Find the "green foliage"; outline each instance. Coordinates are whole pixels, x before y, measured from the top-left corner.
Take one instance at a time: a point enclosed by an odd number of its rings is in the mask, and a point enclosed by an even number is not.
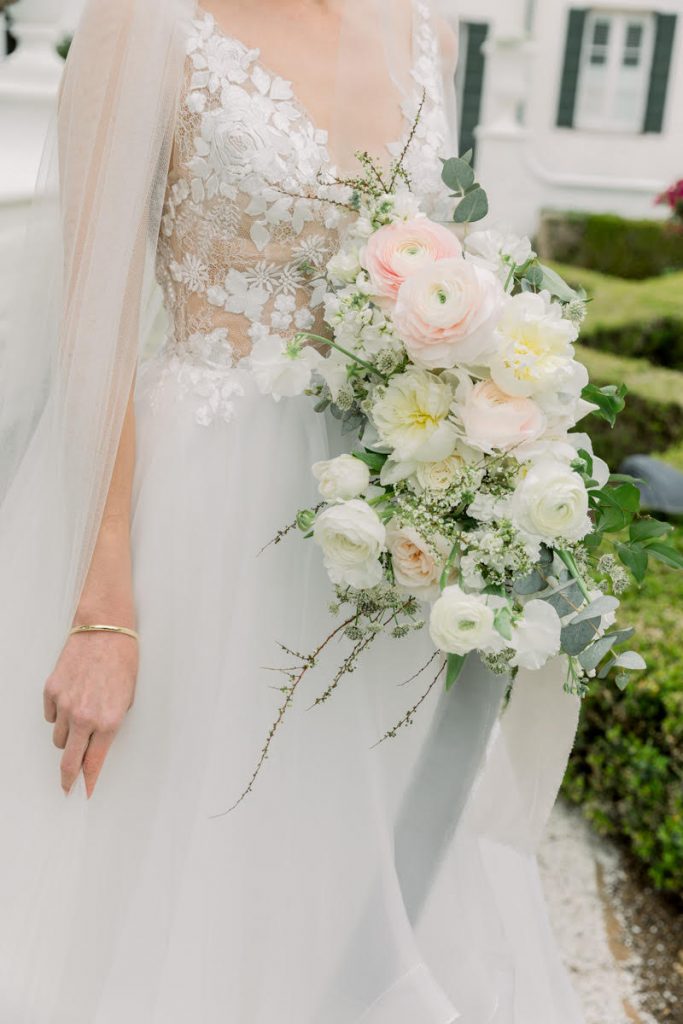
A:
[[[442,177],[443,182],[451,191],[451,197],[459,200],[456,206],[453,219],[457,223],[462,224],[473,223],[483,219],[488,215],[489,207],[487,194],[480,184],[475,180],[475,174],[472,165],[473,153],[470,149],[464,156],[447,159],[443,162]]]
[[[647,322],[632,322],[619,327],[599,327],[593,330],[588,329],[582,338],[584,344],[602,351],[613,352],[622,356],[647,359],[655,365],[683,370],[683,318],[663,317]]]
[[[596,454],[607,461],[610,466],[617,468],[627,456],[635,454],[647,454],[664,452],[681,441],[683,437],[683,406],[675,402],[659,402],[654,399],[644,398],[632,391],[627,396],[624,411],[619,415],[618,424],[614,429],[604,420],[593,417],[586,427],[590,432]]]
[[[60,56],[66,61],[71,44],[72,40],[72,36],[65,36],[59,43],[57,46],[57,51]]]
[[[629,592],[623,599],[623,611],[636,625],[635,645],[649,667],[622,692],[611,686],[595,684],[584,702],[577,743],[565,782],[565,794],[573,801],[582,805],[585,814],[598,832],[623,840],[645,865],[654,885],[663,890],[683,894],[683,683],[681,677],[683,645],[680,617],[683,604],[683,576],[655,563],[642,589]],[[657,545],[660,527],[650,526],[651,520],[643,520],[631,527],[635,540]],[[677,550],[683,555],[683,537],[679,530],[676,540]]]
[[[544,257],[627,279],[640,280],[683,268],[683,236],[668,223],[654,220],[630,220],[611,214],[593,214],[573,212],[561,213],[548,211],[544,216],[539,236],[539,250]]]

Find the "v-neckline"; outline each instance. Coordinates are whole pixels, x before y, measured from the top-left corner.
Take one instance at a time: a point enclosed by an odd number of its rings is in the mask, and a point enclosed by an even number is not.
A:
[[[244,40],[226,31],[218,21],[215,15],[202,6],[201,0],[195,0],[195,13],[198,19],[211,19],[213,27],[212,31],[218,36],[242,49],[245,54],[255,53],[253,64],[272,79],[281,81],[291,89],[290,102],[297,108],[314,134],[323,133],[328,158],[333,158],[329,148],[330,138],[329,130],[320,126],[306,105],[302,102],[292,81],[274,70],[263,61],[261,48],[249,46]],[[417,14],[415,0],[410,0],[411,12],[411,77],[414,73],[418,59],[416,26],[415,22]],[[403,108],[403,103],[399,103],[402,121],[404,125],[403,132],[398,139],[387,141],[382,145],[389,155],[393,148],[402,144],[408,127],[406,115]]]

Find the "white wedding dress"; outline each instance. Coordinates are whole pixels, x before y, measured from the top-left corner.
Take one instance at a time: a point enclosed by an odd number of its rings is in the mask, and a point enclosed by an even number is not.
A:
[[[319,664],[280,733],[253,792],[236,810],[226,813],[251,773],[281,699],[282,677],[271,670],[292,663],[277,643],[307,652],[335,626],[326,606],[331,593],[317,550],[294,535],[258,553],[314,494],[310,464],[343,442],[306,399],[276,403],[258,394],[247,367],[238,363],[261,333],[322,328],[318,273],[336,245],[339,212],[314,198],[319,173],[329,169],[325,132],[316,127],[287,82],[268,71],[255,51],[223,33],[209,15],[198,12],[191,33],[156,261],[169,321],[167,340],[139,369],[136,403],[138,446],[133,529],[134,572],[142,651],[136,701],[110,754],[93,800],[86,801],[81,779],[66,801],[58,788],[58,757],[39,712],[43,665],[35,664],[35,692],[6,711],[14,760],[1,759],[0,928],[0,1023],[8,1024],[452,1024],[580,1024],[582,1017],[548,929],[533,851],[559,784],[553,714],[566,698],[555,674],[522,676],[499,724],[506,683],[472,663],[453,693],[435,697],[413,728],[375,750],[371,745],[422,692],[424,678],[398,688],[429,655],[429,641],[418,635],[374,649],[331,700],[316,710],[306,709],[328,681],[330,664]],[[424,90],[426,102],[409,159],[414,186],[428,205],[436,195],[446,128],[434,26],[421,0],[415,0],[414,93],[404,112],[407,133]]]

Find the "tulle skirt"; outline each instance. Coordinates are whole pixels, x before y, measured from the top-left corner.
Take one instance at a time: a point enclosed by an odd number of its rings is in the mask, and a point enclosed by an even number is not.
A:
[[[229,812],[252,772],[279,707],[295,653],[310,652],[337,624],[327,608],[331,593],[317,549],[293,535],[260,551],[300,506],[315,500],[309,465],[339,442],[305,400],[276,403],[255,393],[247,378],[232,417],[206,415],[206,402],[158,363],[144,373],[137,401],[138,451],[132,545],[142,658],[136,699],[105,765],[94,798],[87,802],[81,779],[66,800],[59,787],[58,758],[42,715],[41,692],[53,652],[36,637],[6,669],[8,697],[0,755],[0,1023],[9,1024],[427,1024],[580,1024],[582,1017],[549,933],[535,863],[535,844],[551,807],[572,736],[575,707],[561,689],[560,670],[522,676],[504,713],[507,683],[472,662],[451,694],[434,691],[414,725],[378,748],[373,744],[424,691],[427,674],[400,687],[433,653],[426,635],[378,644],[325,704],[310,708],[349,645],[340,639],[306,679],[249,797]]]

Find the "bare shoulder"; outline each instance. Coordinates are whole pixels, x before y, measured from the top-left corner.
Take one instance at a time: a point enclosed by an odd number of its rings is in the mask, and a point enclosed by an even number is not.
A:
[[[458,34],[453,24],[443,16],[437,14],[436,21],[436,29],[441,53],[445,63],[454,65],[457,61],[459,46]]]

